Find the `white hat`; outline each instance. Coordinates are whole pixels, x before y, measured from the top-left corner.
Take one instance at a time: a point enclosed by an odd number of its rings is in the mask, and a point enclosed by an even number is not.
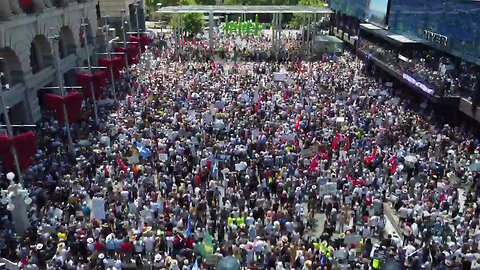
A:
[[[88,238],[87,240],[87,244],[88,243],[90,244],[94,242],[94,239],[92,238]]]
[[[38,250],[41,250],[43,248],[43,244],[42,243],[38,243],[36,246],[37,251]]]
[[[105,257],[104,253],[100,253],[98,256],[99,259],[104,259]]]
[[[160,261],[161,259],[161,255],[160,254],[156,254],[154,258],[155,261]]]

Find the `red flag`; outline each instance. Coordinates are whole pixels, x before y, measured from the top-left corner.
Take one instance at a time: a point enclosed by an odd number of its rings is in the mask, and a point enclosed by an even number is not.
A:
[[[196,185],[200,185],[201,183],[201,172],[199,172],[196,177],[195,179],[195,183]]]
[[[338,133],[337,132],[332,143],[332,149],[336,150],[338,148],[338,144],[340,139],[340,134]]]
[[[371,116],[373,117],[375,114],[376,108],[376,104],[373,104],[372,108],[371,109]]]
[[[344,147],[344,150],[347,151],[349,150],[350,146],[350,141],[348,136],[346,136],[346,143]]]
[[[375,148],[370,157],[365,157],[365,161],[368,166],[374,159],[376,155],[378,147],[375,147]]]
[[[302,116],[297,117],[297,119],[294,125],[294,129],[296,130],[300,129],[299,128],[301,117]]]
[[[120,168],[126,173],[127,171],[127,167],[119,157],[117,154],[116,159],[117,164],[121,167]]]
[[[389,165],[391,166],[390,168],[390,172],[391,174],[395,173],[398,166],[398,163],[395,155],[391,157],[388,161]]]
[[[350,176],[347,176],[348,180],[351,181],[354,186],[358,186],[360,183],[359,181]]]
[[[307,170],[308,172],[312,172],[315,171],[319,163],[319,161],[318,154],[316,154],[314,158],[313,158],[309,167]]]

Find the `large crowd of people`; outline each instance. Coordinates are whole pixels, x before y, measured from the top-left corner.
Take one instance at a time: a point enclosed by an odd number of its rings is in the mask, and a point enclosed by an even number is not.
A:
[[[67,154],[65,129],[47,118],[36,130],[39,150],[21,182],[29,192],[32,202],[28,212],[30,227],[22,234],[15,234],[11,213],[1,204],[0,240],[1,256],[16,263],[23,269],[213,269],[221,258],[234,257],[242,269],[480,269],[478,196],[480,189],[475,165],[480,157],[478,149],[480,141],[466,131],[454,126],[445,125],[434,115],[424,115],[416,111],[415,100],[384,85],[366,74],[362,60],[349,53],[323,57],[323,61],[311,62],[286,58],[281,61],[217,54],[213,56],[197,41],[182,42],[184,52],[196,52],[179,57],[175,48],[175,39],[168,37],[168,46],[157,49],[154,43],[148,50],[155,56],[148,65],[139,64],[130,67],[130,76],[117,84],[118,103],[99,107],[99,124],[90,116],[71,126],[76,151]],[[247,38],[221,37],[219,41],[226,53],[265,50],[268,40],[264,37]],[[5,170],[0,179],[2,190],[9,186]],[[285,38],[289,46],[300,51],[294,40]],[[225,269],[239,269],[231,262]]]
[[[369,39],[363,39],[360,44],[360,50],[366,53],[374,56],[401,74],[405,73],[415,77],[435,90],[435,95],[440,96],[461,96],[476,99],[476,88],[479,83],[478,68],[476,65],[458,61],[444,53],[443,54],[433,49],[422,49],[402,48]]]

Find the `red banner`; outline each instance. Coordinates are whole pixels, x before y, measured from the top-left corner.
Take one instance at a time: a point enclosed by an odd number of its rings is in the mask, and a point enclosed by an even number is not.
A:
[[[93,81],[95,96],[96,99],[100,99],[102,95],[102,87],[106,86],[108,83],[106,74],[105,70],[100,72],[95,73],[92,75],[90,75],[86,73],[79,73],[81,72],[76,73],[77,81],[78,84],[82,86],[84,91],[83,94],[84,98],[91,98],[92,96],[91,90],[91,86],[90,82]]]
[[[120,78],[120,70],[122,70],[125,66],[125,61],[124,56],[122,57],[118,57],[112,58],[111,62],[113,67],[114,78],[116,79],[116,80]]]
[[[0,142],[6,140],[2,145],[1,149],[3,154],[3,167],[8,170],[15,170],[15,166],[13,157],[10,150],[10,146],[13,144],[15,146],[18,158],[20,169],[23,171],[28,168],[32,165],[31,156],[35,154],[37,150],[37,147],[35,139],[35,134],[30,131],[29,132],[23,133],[16,136],[11,140],[7,137],[0,137]]]
[[[9,150],[10,146],[10,141],[7,135],[5,134],[0,134],[0,154],[1,154]]]
[[[120,78],[120,70],[124,67],[124,63],[125,63],[124,57],[115,57],[110,60],[107,58],[98,58],[98,62],[99,66],[105,67],[112,68],[114,79],[117,80]],[[110,76],[106,76],[109,82],[111,80]],[[109,70],[108,70],[107,74],[111,71]]]
[[[32,0],[19,0],[19,7],[25,12],[29,10],[32,6]]]
[[[137,55],[138,57],[138,48],[136,44],[135,44],[128,46],[127,49],[126,48],[128,60],[129,65],[133,64],[138,62]],[[125,52],[125,48],[123,47],[117,47],[113,50],[116,52],[126,53]]]
[[[64,121],[63,104],[65,104],[69,121],[69,123],[73,123],[79,120],[81,116],[80,114],[82,102],[82,99],[80,93],[76,92],[68,95],[63,98],[57,95],[51,94],[46,94],[44,98],[47,104],[48,109],[56,112],[55,119],[62,125]]]
[[[149,37],[145,35],[139,37],[131,35],[130,37],[130,41],[133,42],[138,42],[140,44],[141,48],[140,48],[142,53],[146,51],[146,50],[145,46],[149,45],[150,41]],[[137,49],[138,51],[138,48]]]
[[[112,61],[107,58],[103,57],[99,57],[98,60],[98,65],[104,67],[108,67],[112,66]]]

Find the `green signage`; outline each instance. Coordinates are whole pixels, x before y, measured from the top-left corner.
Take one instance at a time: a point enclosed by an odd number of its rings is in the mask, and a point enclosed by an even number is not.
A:
[[[237,34],[243,34],[248,35],[253,34],[257,36],[258,36],[261,31],[263,28],[261,24],[259,24],[258,19],[258,15],[257,15],[254,23],[250,20],[243,22],[228,21],[228,16],[226,17],[225,22],[222,27],[222,29],[226,34],[231,35],[233,32],[237,32]]]

